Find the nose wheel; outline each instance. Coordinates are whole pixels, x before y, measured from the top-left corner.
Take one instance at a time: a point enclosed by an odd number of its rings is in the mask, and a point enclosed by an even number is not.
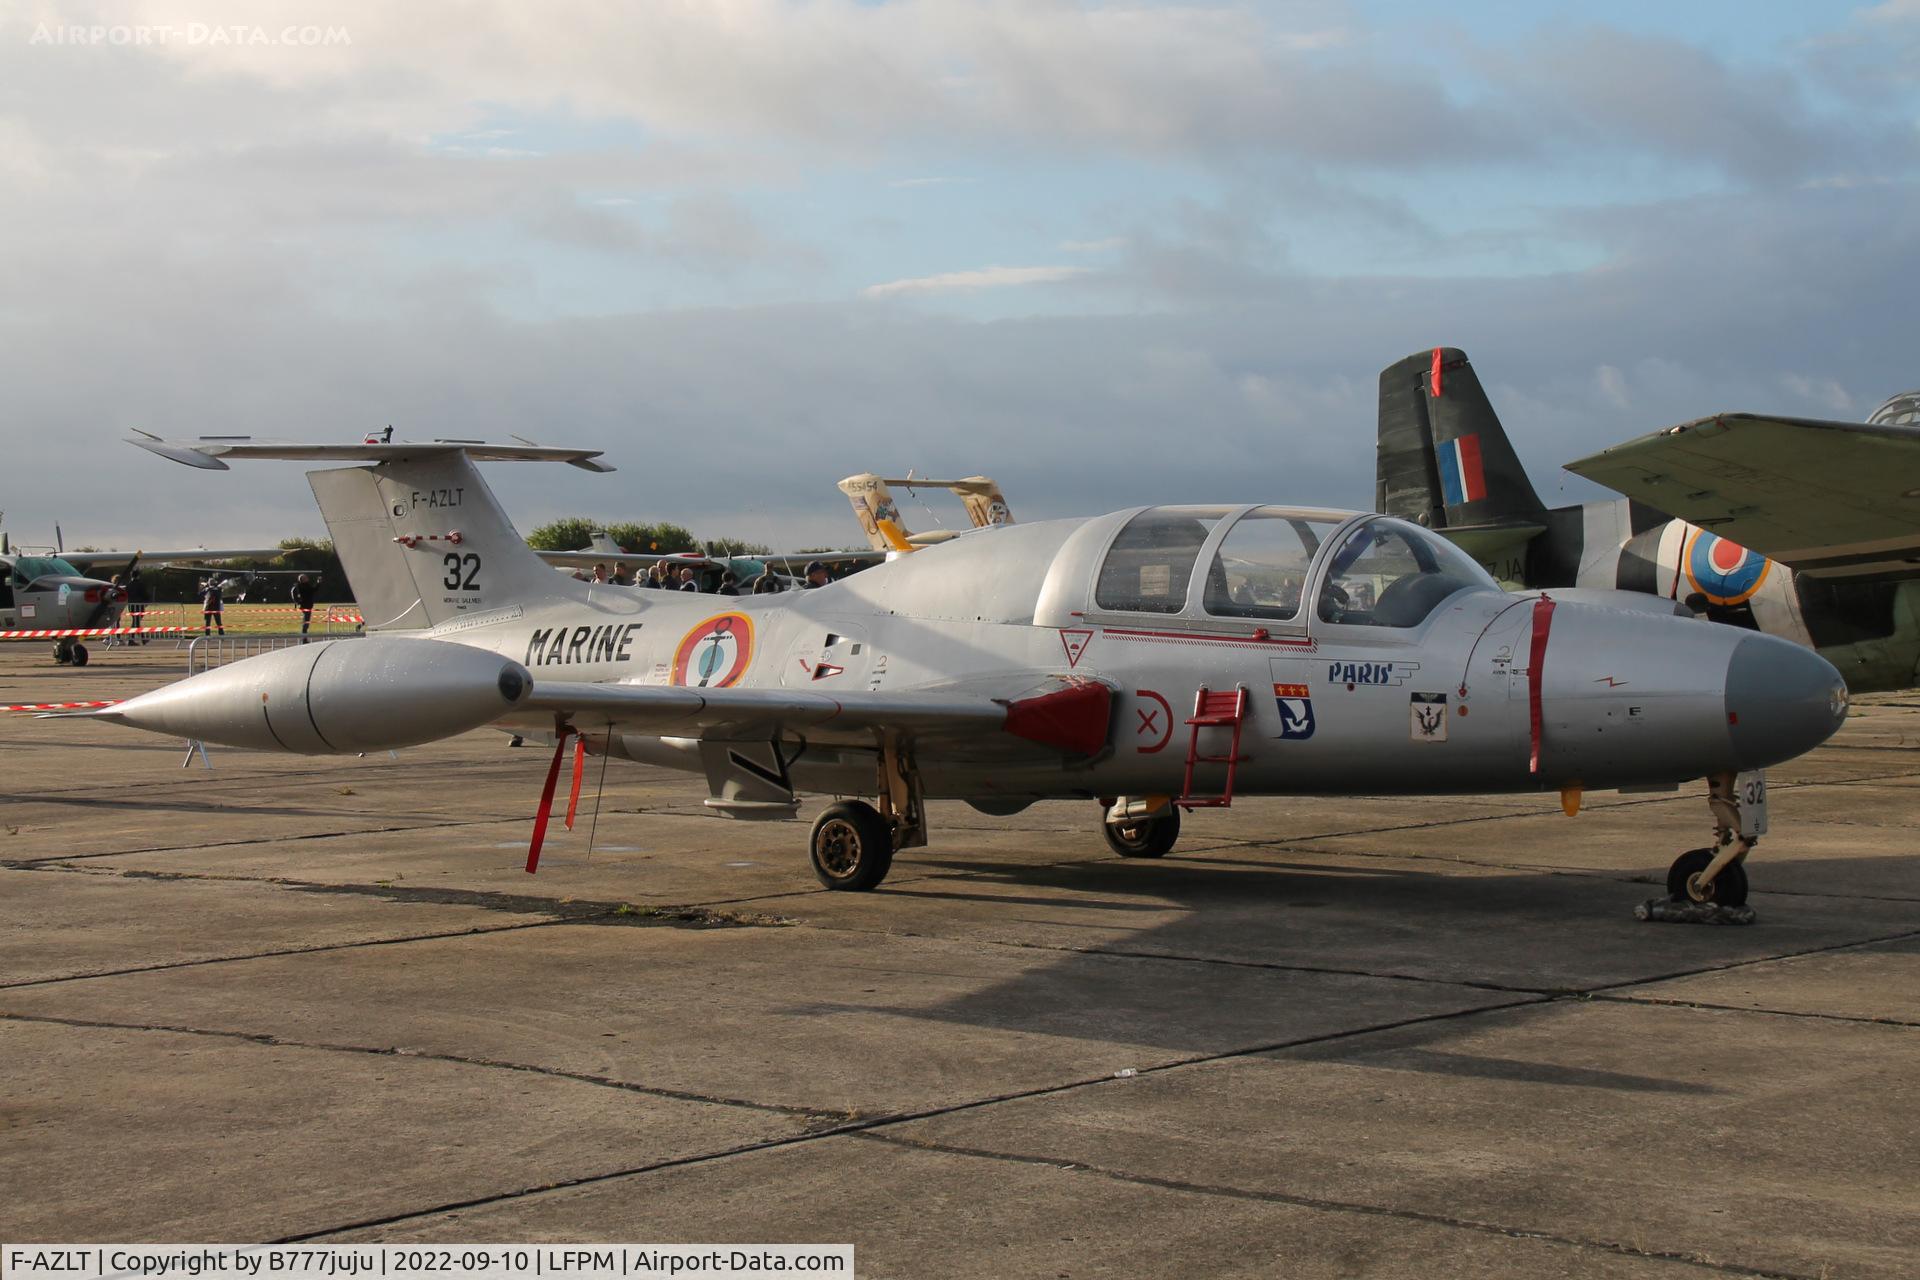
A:
[[[88,649],[82,644],[72,640],[62,640],[56,644],[54,651],[54,661],[59,665],[86,666],[89,659]]]
[[[1172,850],[1180,834],[1180,814],[1177,806],[1168,804],[1161,813],[1150,816],[1130,817],[1117,822],[1109,820],[1102,823],[1102,833],[1110,849],[1120,856],[1130,858],[1160,858]]]
[[[1701,876],[1713,862],[1719,850],[1714,848],[1700,848],[1683,853],[1670,866],[1667,876],[1667,888],[1670,901],[1727,906],[1740,906],[1746,903],[1748,895],[1748,878],[1743,865],[1737,862],[1728,863],[1709,883],[1701,884]]]

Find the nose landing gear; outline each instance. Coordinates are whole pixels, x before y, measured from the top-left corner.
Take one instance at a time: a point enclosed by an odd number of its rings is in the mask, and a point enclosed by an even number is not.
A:
[[[1756,917],[1746,904],[1749,888],[1743,860],[1758,843],[1758,833],[1764,830],[1764,778],[1754,774],[1750,783],[1727,772],[1710,776],[1708,803],[1714,817],[1715,846],[1683,852],[1671,865],[1666,876],[1667,900],[1650,899],[1635,910],[1640,919],[1681,922],[1748,924]],[[1761,813],[1747,815],[1751,821],[1743,823],[1742,790],[1752,790],[1751,804],[1761,808]]]
[[[1110,849],[1120,856],[1130,858],[1159,858],[1171,851],[1179,837],[1181,821],[1179,809],[1165,797],[1123,798],[1111,803],[1102,825],[1102,833]]]

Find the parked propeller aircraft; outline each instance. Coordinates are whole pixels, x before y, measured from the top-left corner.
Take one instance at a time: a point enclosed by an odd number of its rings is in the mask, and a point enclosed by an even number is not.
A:
[[[278,651],[203,673],[98,712],[95,718],[211,743],[298,753],[360,752],[414,745],[489,725],[556,743],[527,870],[531,871],[569,739],[576,737],[575,779],[587,750],[704,774],[713,813],[744,820],[794,817],[802,790],[844,795],[815,821],[808,844],[815,874],[830,889],[873,889],[899,849],[926,842],[926,798],[958,798],[989,814],[1012,814],[1041,799],[1099,800],[1106,841],[1122,856],[1159,857],[1174,847],[1183,812],[1253,795],[1559,791],[1572,810],[1582,788],[1669,788],[1704,775],[1723,842],[1676,859],[1668,879],[1675,897],[1734,904],[1747,893],[1738,774],[1790,759],[1825,741],[1846,716],[1846,687],[1825,659],[1779,638],[1695,623],[1650,598],[1609,591],[1514,597],[1444,538],[1391,516],[1284,506],[1169,506],[1012,526],[988,538],[959,538],[817,590],[726,600],[611,588],[555,576],[520,540],[470,459],[556,459],[603,471],[593,452],[450,444],[311,447],[225,440],[147,447],[203,467],[235,458],[323,458],[372,463],[308,475],[373,636]]]
[[[1856,692],[1910,687],[1920,677],[1920,444],[1920,392],[1893,397],[1865,425],[1728,414],[1674,427],[1570,464],[1568,469],[1615,487],[1628,497],[1548,509],[1533,489],[1465,353],[1441,347],[1398,361],[1380,374],[1376,506],[1441,532],[1511,588],[1610,587],[1664,597],[1717,621],[1788,638],[1830,658]]]
[[[270,557],[280,555],[279,549],[251,550],[133,551],[61,552],[50,555],[16,554],[6,536],[0,534],[0,639],[18,642],[53,639],[54,660],[60,664],[87,665],[91,655],[80,637],[53,633],[117,628],[126,597],[124,589],[87,571],[131,572],[137,564],[162,565],[232,557]]]

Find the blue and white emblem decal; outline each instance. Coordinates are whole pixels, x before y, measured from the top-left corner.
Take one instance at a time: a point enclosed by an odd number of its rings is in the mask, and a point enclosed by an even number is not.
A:
[[[1715,605],[1730,606],[1745,603],[1757,593],[1767,577],[1771,564],[1767,558],[1708,531],[1698,530],[1693,533],[1683,559],[1686,576],[1692,587]]]
[[[1274,683],[1273,688],[1280,717],[1280,740],[1304,740],[1313,737],[1315,722],[1309,687],[1303,684]]]

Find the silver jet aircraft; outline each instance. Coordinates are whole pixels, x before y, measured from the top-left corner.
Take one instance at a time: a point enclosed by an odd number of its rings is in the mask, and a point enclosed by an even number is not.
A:
[[[308,475],[372,635],[253,657],[134,698],[96,717],[195,740],[280,752],[347,753],[411,746],[488,725],[555,743],[541,825],[571,737],[591,751],[703,774],[713,813],[742,820],[794,817],[802,790],[850,797],[828,807],[811,829],[811,865],[829,889],[873,889],[899,849],[926,843],[925,799],[954,798],[1003,816],[1043,799],[1098,800],[1105,839],[1122,856],[1159,857],[1174,847],[1183,810],[1225,806],[1241,795],[1560,791],[1571,809],[1583,787],[1667,789],[1704,776],[1722,842],[1676,859],[1668,883],[1674,896],[1731,905],[1746,895],[1737,774],[1789,760],[1826,740],[1846,716],[1846,686],[1826,660],[1785,640],[1674,617],[1671,603],[1610,591],[1514,597],[1444,538],[1394,517],[1310,508],[1242,505],[1149,507],[972,532],[817,590],[735,598],[649,592],[560,578],[523,544],[470,459],[548,459],[605,471],[589,452],[451,443],[323,447],[217,442],[154,449],[213,468],[229,457],[299,457],[371,462]]]

